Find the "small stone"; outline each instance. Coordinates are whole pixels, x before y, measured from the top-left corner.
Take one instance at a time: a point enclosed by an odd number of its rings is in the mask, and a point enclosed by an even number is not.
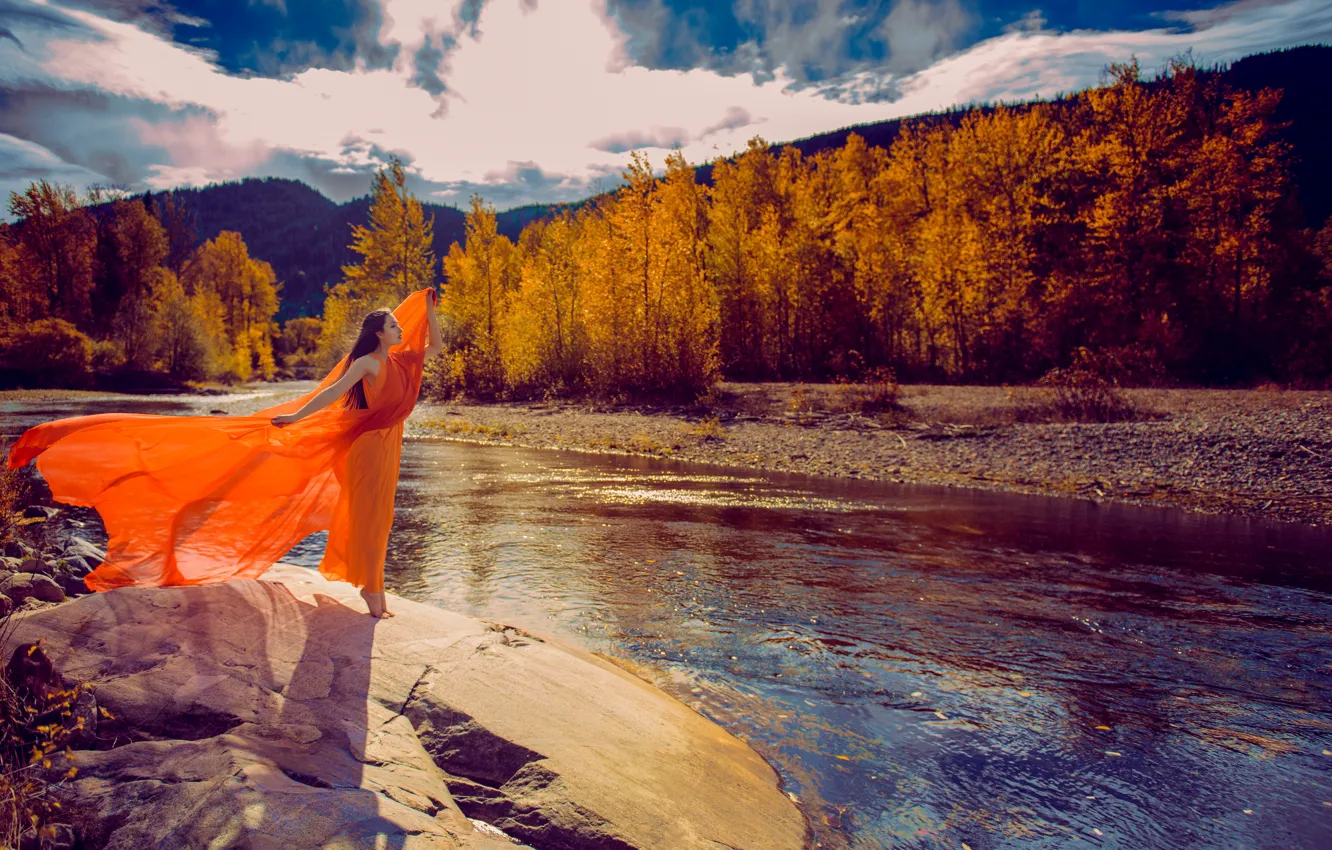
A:
[[[46,602],[56,603],[65,601],[66,597],[64,591],[50,578],[41,574],[17,573],[0,583],[0,593],[8,596],[18,607],[31,598]]]
[[[73,828],[64,824],[48,824],[47,828],[48,832],[53,830],[55,833],[39,837],[38,833],[32,829],[27,830],[21,837],[19,845],[20,850],[72,850],[78,845],[78,836]]]

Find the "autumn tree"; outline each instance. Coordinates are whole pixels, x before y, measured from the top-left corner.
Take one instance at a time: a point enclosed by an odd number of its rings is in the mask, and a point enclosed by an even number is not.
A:
[[[501,346],[504,370],[509,383],[521,390],[538,387],[564,391],[582,387],[585,379],[586,331],[582,309],[580,219],[567,214],[547,223],[537,223],[524,230],[518,247],[524,259],[517,291],[514,295],[501,334]]]
[[[25,264],[33,282],[41,294],[37,300],[38,309],[82,326],[89,321],[90,298],[96,235],[92,223],[73,189],[42,180],[32,184],[22,193],[15,191],[10,192],[9,211],[20,223],[17,241],[27,256]]]
[[[320,342],[320,354],[327,365],[346,355],[365,314],[378,307],[394,307],[411,292],[436,286],[436,260],[433,250],[433,217],[426,219],[420,203],[407,188],[404,164],[395,157],[374,176],[368,226],[353,227],[351,249],[362,257],[359,263],[342,267],[343,280],[331,289],[326,296]]]
[[[465,222],[465,244],[453,244],[443,263],[446,284],[440,307],[448,320],[451,348],[457,357],[462,380],[467,392],[488,396],[504,392],[505,382],[501,336],[506,323],[510,297],[518,289],[524,260],[512,242],[499,232],[494,208],[485,204],[479,195],[473,195]]]
[[[278,285],[274,272],[268,263],[250,257],[242,236],[232,231],[224,231],[198,248],[187,263],[183,282],[205,324],[206,336],[213,341],[217,373],[233,380],[247,381],[256,372],[266,380],[271,380],[277,370],[272,345],[274,326],[272,320],[278,309]]]

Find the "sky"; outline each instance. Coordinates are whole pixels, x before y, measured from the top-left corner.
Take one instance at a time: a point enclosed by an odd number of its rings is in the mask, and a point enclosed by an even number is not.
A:
[[[112,186],[136,192],[268,176],[299,179],[339,202],[368,193],[371,174],[395,154],[407,164],[412,189],[425,201],[465,206],[473,192],[498,208],[576,200],[613,187],[635,150],[659,169],[673,148],[697,165],[741,149],[755,135],[775,144],[843,127],[974,103],[1045,98],[1097,85],[1109,63],[1137,58],[1151,72],[1186,50],[1204,64],[1225,63],[1252,53],[1332,40],[1332,0],[1241,0],[1237,2],[1113,0],[747,0],[727,4],[649,0],[0,0],[0,197],[41,178],[78,187]]]

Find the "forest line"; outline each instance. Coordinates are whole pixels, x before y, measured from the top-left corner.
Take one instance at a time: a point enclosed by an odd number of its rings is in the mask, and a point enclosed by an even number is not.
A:
[[[753,140],[742,155],[714,163],[710,187],[678,153],[669,156],[659,179],[647,159],[635,153],[621,188],[572,213],[528,225],[515,241],[497,232],[495,210],[473,197],[464,240],[439,261],[431,251],[432,224],[409,191],[401,162],[375,176],[369,226],[354,228],[351,247],[360,257],[327,292],[322,317],[273,322],[282,289],[266,262],[249,256],[240,234],[225,232],[197,247],[170,195],[120,200],[93,210],[67,189],[36,183],[9,203],[19,223],[0,230],[0,372],[7,384],[77,384],[96,372],[131,369],[184,380],[269,378],[332,365],[363,312],[442,281],[440,305],[451,352],[431,374],[431,393],[489,398],[574,394],[693,397],[719,380],[859,380],[891,371],[905,381],[1030,382],[1053,369],[1082,368],[1124,384],[1226,384],[1264,379],[1320,386],[1332,375],[1332,226],[1306,228],[1293,189],[1290,155],[1272,119],[1280,92],[1238,90],[1184,61],[1147,80],[1135,64],[1112,66],[1108,83],[1059,102],[970,112],[959,123],[925,116],[908,123],[888,150],[868,146],[853,133],[842,148],[808,156]],[[34,371],[34,350],[54,364]]]

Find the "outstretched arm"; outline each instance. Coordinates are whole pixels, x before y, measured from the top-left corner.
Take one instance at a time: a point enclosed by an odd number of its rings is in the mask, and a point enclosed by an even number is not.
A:
[[[443,350],[443,340],[439,325],[437,310],[437,300],[433,289],[429,297],[429,304],[427,308],[427,315],[429,338],[424,353],[424,359],[429,359]]]
[[[342,396],[358,381],[367,375],[371,370],[371,357],[367,354],[353,362],[348,370],[340,379],[317,394],[298,410],[293,413],[276,416],[271,421],[273,425],[282,426],[294,423],[326,407]]]

